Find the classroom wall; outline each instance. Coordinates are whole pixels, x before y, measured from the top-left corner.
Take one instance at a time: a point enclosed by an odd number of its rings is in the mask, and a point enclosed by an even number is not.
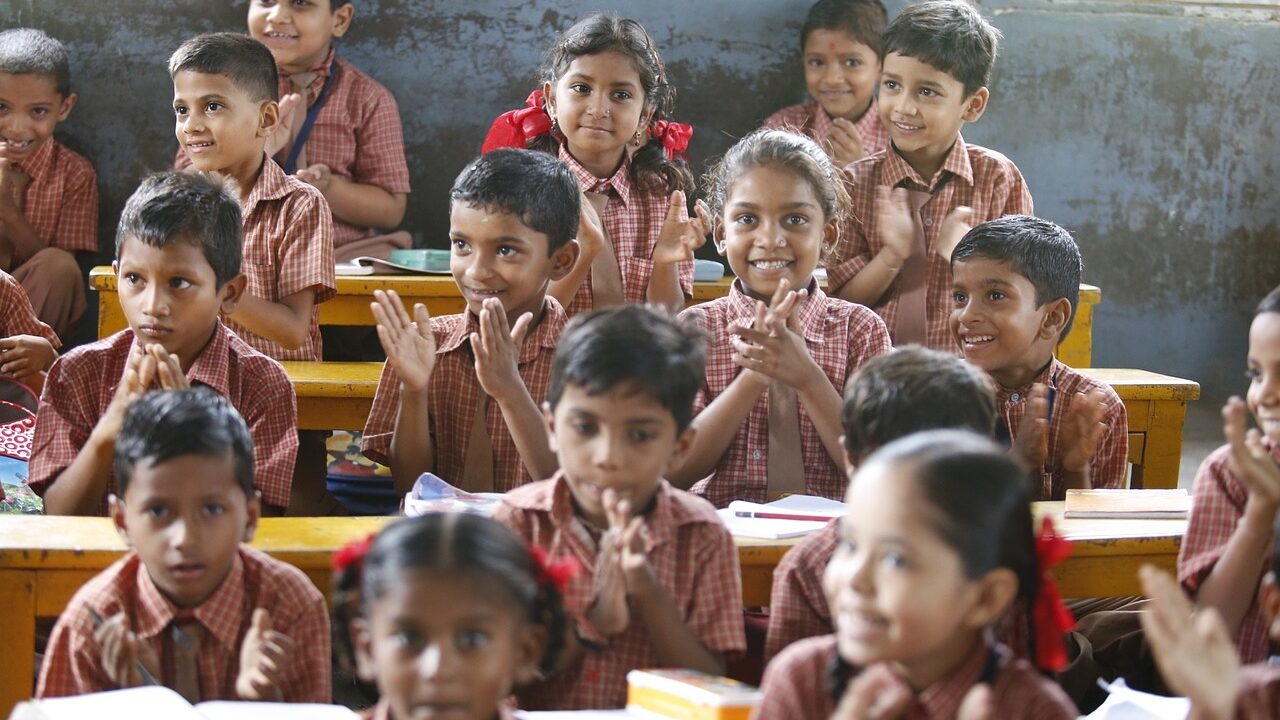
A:
[[[1280,141],[1265,112],[1280,103],[1280,12],[1245,5],[1206,12],[1173,1],[985,0],[980,7],[1007,34],[992,82],[993,101],[986,117],[966,130],[966,139],[997,148],[1015,160],[1029,181],[1039,213],[1075,231],[1087,260],[1086,280],[1104,288],[1094,336],[1096,364],[1141,367],[1200,380],[1210,403],[1240,390],[1249,309],[1266,289],[1280,283],[1280,236],[1275,185]],[[678,115],[698,128],[690,152],[695,165],[723,150],[773,109],[804,98],[795,38],[808,1],[743,3],[731,0],[620,2],[357,0],[358,16],[340,50],[396,93],[404,119],[414,190],[405,224],[425,245],[442,247],[447,230],[446,193],[456,172],[471,158],[493,116],[520,103],[533,86],[535,67],[554,34],[591,8],[626,9],[647,26],[663,50],[678,93]],[[80,102],[59,136],[95,162],[102,192],[102,243],[109,253],[119,209],[141,175],[169,164],[175,149],[165,58],[184,38],[195,32],[244,28],[245,3],[181,0],[160,4],[138,0],[8,0],[0,5],[0,26],[36,25],[68,43]],[[887,0],[891,14],[906,3]]]

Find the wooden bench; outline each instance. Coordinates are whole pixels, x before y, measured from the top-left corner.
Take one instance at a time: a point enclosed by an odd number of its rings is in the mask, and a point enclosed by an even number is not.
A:
[[[363,430],[370,411],[383,364],[379,362],[340,362],[284,361],[283,365],[294,387],[297,399],[298,427],[304,430]]]
[[[1080,373],[1111,386],[1123,401],[1128,414],[1129,454],[1132,471],[1130,486],[1134,488],[1176,488],[1178,484],[1184,425],[1187,401],[1197,399],[1201,393],[1197,382],[1137,369],[1081,368]]]

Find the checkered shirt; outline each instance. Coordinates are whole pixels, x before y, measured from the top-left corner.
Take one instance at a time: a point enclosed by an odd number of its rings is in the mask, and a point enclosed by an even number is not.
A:
[[[943,221],[954,208],[963,204],[974,209],[973,226],[1010,214],[1033,214],[1032,198],[1020,173],[1011,160],[997,152],[974,145],[967,145],[958,137],[942,168],[928,183],[920,177],[893,147],[847,167],[853,204],[850,219],[843,225],[841,242],[828,262],[828,288],[840,288],[861,271],[882,248],[875,208],[876,187],[884,186],[929,192],[934,196],[920,209],[928,255],[926,336],[929,347],[959,354],[960,350],[949,328],[949,317],[953,307],[951,266],[934,250]],[[896,279],[873,307],[893,332],[901,289]]]
[[[1002,423],[1011,439],[1015,438],[1027,408],[1027,399],[1034,383],[1045,384],[1054,396],[1049,421],[1048,453],[1045,464],[1040,471],[1042,500],[1064,500],[1066,491],[1064,473],[1061,466],[1063,436],[1075,396],[1098,388],[1105,394],[1103,423],[1108,427],[1103,432],[1089,466],[1091,487],[1103,489],[1119,489],[1125,487],[1128,458],[1128,426],[1126,409],[1119,397],[1109,385],[1095,381],[1065,365],[1055,358],[1033,381],[1017,389],[998,387],[996,408],[999,414],[998,424]]]
[[[570,168],[584,192],[606,194],[610,196],[602,219],[605,231],[613,245],[619,265],[624,299],[626,303],[645,303],[653,270],[652,255],[665,221],[670,201],[668,193],[640,189],[632,177],[630,159],[625,160],[612,177],[604,180],[597,178],[570,155],[562,144],[558,156]],[[565,309],[570,317],[594,308],[589,274],[581,284],[576,295]],[[692,297],[693,261],[689,260],[678,265],[679,282],[686,300]],[[687,219],[687,210],[682,208],[680,218]]]
[[[273,628],[295,641],[297,649],[278,686],[285,702],[331,703],[330,637],[329,622],[324,597],[300,570],[241,544],[227,576],[208,599],[192,610],[179,609],[156,587],[138,555],[130,553],[87,582],[73,597],[52,631],[38,684],[36,697],[59,697],[116,689],[103,668],[89,609],[106,619],[124,611],[131,630],[156,651],[162,666],[157,679],[170,688],[175,683],[174,642],[169,628],[174,621],[197,620],[205,631],[197,661],[201,700],[234,700],[241,646],[249,630],[254,609],[265,608],[270,614]]]
[[[1238,716],[1242,720],[1272,720],[1280,716],[1280,665],[1274,657],[1271,662],[1247,665],[1241,668],[1240,681],[1241,686],[1237,710]]]
[[[285,174],[273,160],[266,157],[258,180],[243,205],[243,254],[242,271],[248,279],[246,293],[272,302],[310,288],[315,294],[308,337],[301,347],[291,351],[232,322],[232,328],[248,343],[263,353],[278,360],[322,360],[322,348],[319,327],[319,305],[336,294],[335,267],[333,251],[333,226],[328,203],[316,188]]]
[[[889,336],[883,322],[869,308],[826,295],[816,284],[811,282],[808,299],[798,313],[808,352],[840,393],[848,376],[872,358],[891,350]],[[711,476],[696,483],[691,490],[721,508],[733,500],[763,502],[767,500],[768,391],[764,393],[750,412]],[[708,336],[706,383],[695,398],[695,413],[699,413],[729,387],[742,369],[732,360],[733,350],[728,329],[735,321],[748,325],[754,322],[756,301],[743,292],[740,280],[734,282],[727,296],[686,309],[680,316],[694,321]],[[806,472],[806,493],[842,500],[848,481],[843,469],[831,460],[802,401],[799,405],[802,454]]]
[[[1181,545],[1177,564],[1179,580],[1189,595],[1194,598],[1222,555],[1244,512],[1249,492],[1230,469],[1230,446],[1224,445],[1209,455],[1200,466],[1193,485],[1193,502],[1187,530]],[[1249,593],[1252,600],[1236,635],[1236,644],[1243,663],[1256,663],[1266,659],[1269,645],[1267,624],[1257,597],[1257,591],[1265,574],[1272,564],[1271,555],[1269,551],[1258,577],[1249,587],[1239,589]],[[1272,457],[1280,463],[1280,446],[1271,448]]]
[[[203,384],[227,398],[245,419],[254,442],[255,482],[265,502],[282,508],[288,506],[297,446],[295,393],[289,380],[279,363],[259,353],[219,322],[208,343],[186,373],[191,384]],[[74,460],[111,401],[135,340],[132,330],[126,329],[102,340],[73,349],[55,362],[47,377],[39,407],[27,483],[41,495]],[[105,493],[98,506],[99,515],[106,515],[107,503]],[[117,492],[113,472],[108,482],[107,493]]]
[[[831,149],[827,141],[834,121],[816,101],[783,108],[769,116],[763,123],[763,128],[788,130],[807,136],[815,141],[830,153]],[[873,155],[889,147],[889,134],[879,117],[878,100],[874,98],[865,112],[853,125],[860,139],[864,153],[868,156]]]
[[[25,191],[23,213],[39,238],[49,246],[72,252],[96,253],[98,249],[98,194],[95,171],[87,159],[63,145],[54,138],[49,138],[28,158],[17,166],[32,178]],[[15,266],[30,258],[15,258]]]
[[[766,668],[761,687],[764,699],[751,717],[761,720],[826,720],[834,713],[835,705],[827,679],[836,651],[836,640],[833,634],[801,640],[782,651]],[[992,717],[1004,720],[1074,720],[1078,714],[1072,702],[1054,681],[1043,676],[1025,661],[1014,659],[1008,648],[997,644],[990,649],[997,654],[996,676],[992,688]],[[960,665],[952,674],[923,690],[900,717],[904,720],[953,720],[965,696],[981,678],[987,661],[985,647]]]
[[[61,346],[59,338],[49,326],[38,319],[24,289],[10,274],[0,270],[0,339],[18,335],[30,335],[46,338],[55,349]]]
[[[660,482],[645,520],[647,532],[646,551],[655,575],[675,605],[689,631],[712,653],[723,654],[746,650],[738,555],[731,537],[707,502],[672,487],[664,480]],[[551,479],[527,485],[508,494],[494,515],[528,543],[545,549],[551,557],[571,555],[583,565],[583,572],[571,581],[564,600],[571,616],[582,616],[589,607],[596,559],[595,540],[575,513],[570,490],[561,472]],[[657,655],[649,640],[650,633],[633,609],[631,624],[625,631],[606,640],[603,650],[586,650],[582,660],[548,680],[519,692],[520,707],[531,710],[621,708],[626,700],[626,673],[633,669],[659,667]]]
[[[477,377],[469,336],[479,332],[478,318],[469,312],[432,318],[431,325],[437,348],[436,363],[427,389],[435,463],[434,473],[444,479],[457,482],[463,475],[470,433],[482,391]],[[535,403],[540,407],[546,398],[555,349],[567,320],[564,310],[554,298],[547,296],[543,318],[525,339],[517,359],[518,371]],[[390,465],[390,448],[400,404],[400,379],[392,364],[387,362],[384,367],[364,431],[362,451],[368,458]],[[494,480],[497,491],[508,491],[532,480],[521,458],[497,402],[487,404],[486,425],[494,453]]]
[[[840,521],[837,517],[820,530],[807,536],[788,551],[774,570],[769,609],[769,621],[764,653],[765,662],[769,661],[786,647],[800,640],[834,632],[830,609],[822,583],[823,574],[839,543]]]

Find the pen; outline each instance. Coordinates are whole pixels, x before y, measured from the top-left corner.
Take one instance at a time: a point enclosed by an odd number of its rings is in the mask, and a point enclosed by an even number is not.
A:
[[[735,516],[745,518],[768,519],[803,521],[818,522],[823,523],[828,522],[831,518],[820,516],[802,515],[768,512],[744,511],[735,511]]]
[[[136,665],[140,675],[146,685],[158,686],[160,684],[140,660],[136,660]],[[95,629],[99,627],[104,623],[104,619],[92,608],[86,608],[93,622]]]

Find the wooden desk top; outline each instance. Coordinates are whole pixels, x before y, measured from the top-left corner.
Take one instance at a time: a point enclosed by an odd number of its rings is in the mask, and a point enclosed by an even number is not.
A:
[[[1118,368],[1076,368],[1077,371],[1100,382],[1111,386],[1123,399],[1136,400],[1197,400],[1201,394],[1199,384],[1193,381],[1138,369]]]

